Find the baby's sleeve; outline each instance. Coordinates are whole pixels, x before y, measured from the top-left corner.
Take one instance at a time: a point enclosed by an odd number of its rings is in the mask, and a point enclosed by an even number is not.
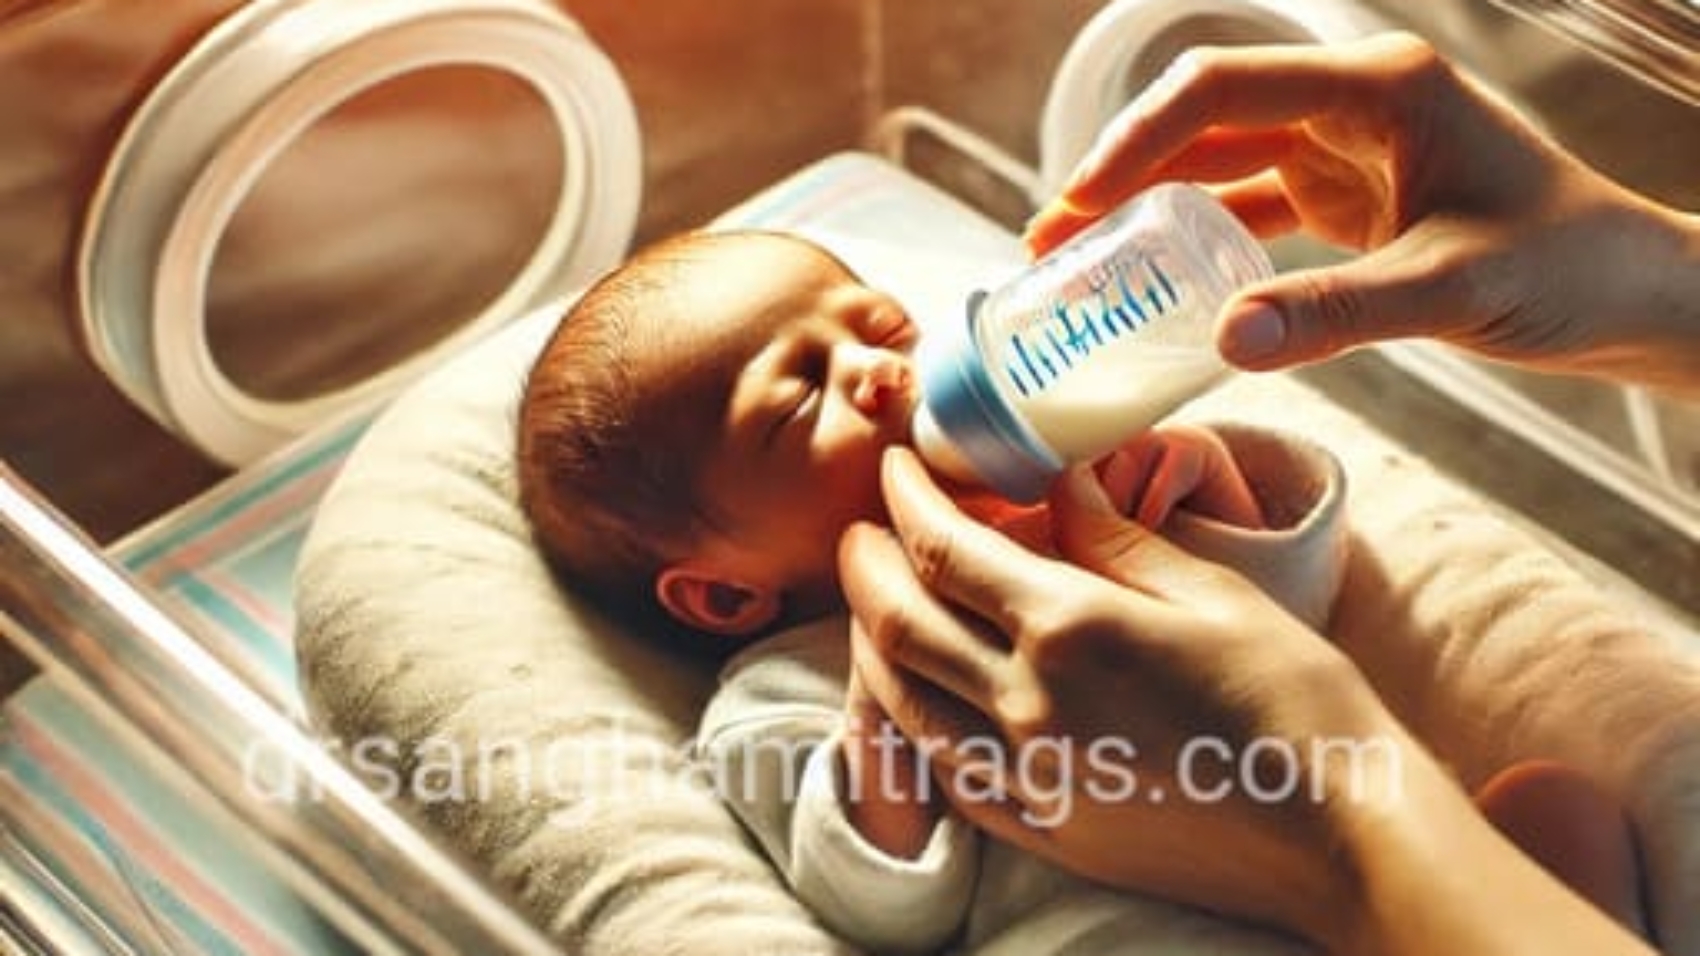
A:
[[[948,943],[965,917],[978,873],[978,834],[955,814],[944,813],[921,854],[915,859],[895,859],[863,839],[844,814],[846,786],[841,747],[845,688],[849,670],[846,622],[840,617],[798,628],[753,645],[728,662],[699,729],[697,754],[712,785],[800,898],[823,924],[860,946],[876,952],[930,952]]]
[[[1264,529],[1250,529],[1177,508],[1161,531],[1185,549],[1205,559],[1231,567],[1255,582],[1304,623],[1319,630],[1326,624],[1343,578],[1347,558],[1346,482],[1343,468],[1332,453],[1309,439],[1273,430],[1236,424],[1206,424],[1222,438],[1257,499],[1266,521]]]

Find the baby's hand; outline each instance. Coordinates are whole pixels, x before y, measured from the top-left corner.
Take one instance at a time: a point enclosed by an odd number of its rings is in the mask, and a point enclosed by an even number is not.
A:
[[[847,691],[844,754],[847,783],[844,809],[848,821],[869,843],[897,859],[916,859],[924,850],[939,819],[938,800],[919,752],[896,728],[853,671]]]
[[[1170,425],[1144,432],[1100,463],[1097,471],[1110,500],[1119,510],[1151,529],[1159,528],[1177,507],[1227,523],[1257,530],[1266,526],[1258,501],[1222,439],[1209,429],[1188,425]]]

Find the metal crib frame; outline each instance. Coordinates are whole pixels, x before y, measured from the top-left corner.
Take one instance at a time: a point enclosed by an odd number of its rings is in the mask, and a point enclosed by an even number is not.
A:
[[[210,652],[189,626],[176,619],[141,585],[72,527],[10,469],[0,465],[0,631],[50,677],[73,689],[91,713],[128,730],[140,752],[171,772],[184,794],[209,813],[227,814],[252,837],[250,849],[341,930],[372,952],[453,954],[478,953],[555,953],[554,946],[465,864],[425,835],[425,831],[375,795],[308,732]],[[286,803],[256,800],[247,785],[245,754],[261,741],[313,798]],[[0,916],[0,931],[11,935],[23,952],[32,951],[32,935],[70,931],[45,919],[24,930],[15,911]],[[12,845],[0,854],[11,866],[28,865]]]

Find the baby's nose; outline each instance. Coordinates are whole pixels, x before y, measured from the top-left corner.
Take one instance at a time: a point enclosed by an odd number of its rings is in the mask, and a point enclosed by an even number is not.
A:
[[[864,356],[852,385],[851,400],[856,410],[871,418],[879,418],[894,401],[903,398],[910,390],[912,374],[907,358],[897,353],[882,349],[870,349]]]

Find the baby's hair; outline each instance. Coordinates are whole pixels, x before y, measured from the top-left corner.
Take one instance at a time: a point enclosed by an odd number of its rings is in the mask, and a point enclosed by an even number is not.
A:
[[[720,247],[761,237],[804,242],[778,233],[694,231],[668,238],[645,248],[594,284],[569,308],[529,374],[519,408],[516,465],[521,504],[545,557],[564,580],[617,611],[652,616],[658,612],[653,592],[655,578],[667,564],[680,558],[712,521],[698,490],[698,469],[711,434],[676,419],[674,403],[654,400],[655,379],[641,380],[636,359],[655,347],[675,317],[690,307],[679,290],[689,269]]]
[[[558,573],[592,596],[638,612],[653,576],[673,550],[687,540],[695,519],[694,476],[689,457],[645,429],[640,388],[634,377],[634,359],[654,338],[648,326],[668,298],[681,265],[679,255],[698,240],[689,232],[647,248],[595,283],[568,309],[529,374],[519,408],[517,467],[520,501],[546,558]]]

